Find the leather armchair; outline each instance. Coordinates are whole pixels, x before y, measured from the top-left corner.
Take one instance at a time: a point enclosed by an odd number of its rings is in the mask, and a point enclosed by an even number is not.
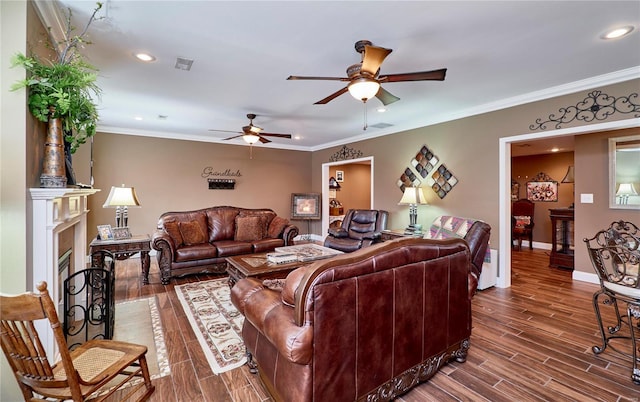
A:
[[[388,218],[388,212],[383,210],[349,209],[343,220],[340,228],[330,228],[323,246],[346,252],[352,252],[381,241],[382,230],[385,230]]]

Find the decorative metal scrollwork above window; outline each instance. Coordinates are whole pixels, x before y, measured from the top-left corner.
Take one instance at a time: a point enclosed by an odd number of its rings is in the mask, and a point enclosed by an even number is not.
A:
[[[349,159],[353,159],[357,158],[362,157],[363,153],[359,150],[351,148],[346,147],[348,146],[343,146],[342,148],[330,157],[329,161],[332,162],[344,160]]]
[[[535,123],[529,126],[530,130],[546,130],[549,123],[554,124],[556,129],[560,129],[562,125],[577,121],[591,122],[595,120],[604,120],[616,113],[621,113],[625,114],[634,113],[634,117],[640,117],[640,105],[637,93],[633,93],[627,96],[617,97],[607,95],[598,90],[587,93],[587,98],[573,106],[559,109],[559,115],[551,114],[546,121],[541,118],[536,119]]]

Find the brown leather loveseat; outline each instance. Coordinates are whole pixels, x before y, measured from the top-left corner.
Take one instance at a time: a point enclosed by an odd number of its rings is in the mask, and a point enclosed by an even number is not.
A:
[[[250,365],[256,364],[261,377],[276,401],[319,401],[390,400],[431,377],[452,358],[464,363],[470,345],[471,323],[471,299],[475,291],[477,278],[471,263],[472,255],[482,260],[488,244],[490,227],[481,221],[472,226],[468,237],[473,240],[474,251],[464,239],[433,240],[429,239],[403,238],[385,242],[305,266],[290,273],[281,292],[266,288],[261,281],[253,278],[242,279],[232,288],[231,297],[233,303],[245,317],[242,334],[250,359]]]
[[[163,284],[168,284],[171,277],[200,272],[225,273],[226,268],[226,257],[237,255],[272,251],[276,247],[292,245],[294,237],[298,235],[298,228],[290,224],[288,220],[278,216],[270,209],[250,209],[228,206],[217,206],[198,210],[179,212],[168,212],[161,215],[152,239],[152,246],[156,251]]]

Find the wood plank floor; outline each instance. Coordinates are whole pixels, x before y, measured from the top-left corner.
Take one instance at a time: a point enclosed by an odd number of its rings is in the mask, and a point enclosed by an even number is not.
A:
[[[470,350],[466,363],[448,363],[428,382],[420,385],[398,399],[405,402],[434,401],[640,401],[640,387],[630,381],[630,361],[609,349],[596,356],[590,348],[599,343],[599,335],[591,302],[592,294],[599,288],[595,285],[571,280],[571,272],[548,267],[548,251],[524,249],[513,253],[512,287],[508,289],[491,288],[480,292],[472,299],[473,327]],[[150,401],[198,401],[235,402],[272,401],[257,376],[250,374],[246,366],[215,376],[210,369],[173,290],[176,284],[216,278],[208,275],[194,276],[172,280],[168,286],[161,285],[157,264],[152,258],[150,285],[142,286],[139,280],[139,259],[117,261],[116,301],[157,295],[172,374],[154,381],[156,389]]]

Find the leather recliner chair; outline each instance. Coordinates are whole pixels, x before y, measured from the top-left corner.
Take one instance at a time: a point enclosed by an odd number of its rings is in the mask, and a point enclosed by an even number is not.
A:
[[[385,230],[388,218],[388,212],[383,210],[349,209],[342,222],[341,227],[336,229],[330,227],[329,232],[323,246],[349,253],[381,241],[381,235],[383,230]]]

